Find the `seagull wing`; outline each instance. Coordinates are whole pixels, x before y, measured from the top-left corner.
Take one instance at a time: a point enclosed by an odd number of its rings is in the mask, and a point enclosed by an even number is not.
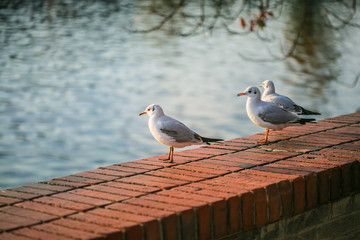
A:
[[[160,126],[160,131],[165,134],[171,137],[177,142],[200,142],[202,141],[200,136],[194,132],[185,125],[177,120],[167,116],[164,116],[161,121]]]
[[[300,118],[294,114],[290,112],[289,112],[273,103],[265,102],[263,102],[263,106],[262,106],[260,111],[259,111],[258,115],[263,121],[268,122],[272,124],[285,124],[293,122],[298,120]]]

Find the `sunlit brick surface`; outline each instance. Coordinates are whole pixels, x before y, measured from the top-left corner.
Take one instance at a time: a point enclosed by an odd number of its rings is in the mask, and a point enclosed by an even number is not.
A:
[[[298,127],[291,127],[270,134],[270,143],[262,145],[255,141],[261,137],[261,133],[194,149],[175,152],[174,164],[164,163],[158,160],[159,156],[117,164],[54,179],[48,181],[0,191],[0,239],[154,239],[218,239],[235,233],[252,229],[317,208],[323,204],[339,200],[359,192],[360,188],[360,112],[323,120]]]

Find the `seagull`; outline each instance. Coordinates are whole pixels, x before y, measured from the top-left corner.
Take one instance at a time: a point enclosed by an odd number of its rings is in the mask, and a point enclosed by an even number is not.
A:
[[[297,114],[288,111],[271,102],[266,102],[261,100],[259,88],[252,86],[247,88],[246,88],[244,92],[236,94],[239,96],[247,96],[246,108],[247,114],[251,121],[255,124],[266,129],[265,138],[258,140],[258,143],[264,143],[268,142],[269,129],[276,130],[280,130],[291,125],[301,124],[303,125],[308,122],[316,121],[315,119],[303,118],[299,117]]]
[[[162,161],[165,162],[172,163],[173,161],[174,148],[181,148],[192,145],[200,145],[204,143],[209,144],[213,142],[223,141],[223,139],[207,138],[201,136],[190,129],[182,123],[177,120],[165,115],[163,110],[160,106],[155,104],[151,104],[143,111],[138,116],[146,114],[149,116],[148,126],[152,135],[157,141],[170,147],[169,153],[167,158]]]
[[[266,80],[260,85],[259,86],[264,88],[264,91],[261,98],[264,101],[268,102],[272,102],[276,104],[282,108],[288,111],[293,112],[299,115],[322,115],[319,113],[315,112],[305,109],[297,104],[289,98],[285,96],[276,93],[274,83],[270,80]]]

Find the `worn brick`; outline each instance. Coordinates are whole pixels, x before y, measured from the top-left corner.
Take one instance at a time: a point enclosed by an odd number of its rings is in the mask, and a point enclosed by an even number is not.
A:
[[[18,216],[10,214],[4,212],[0,212],[0,218],[1,220],[0,225],[0,229],[5,230],[9,230],[14,229],[19,227],[32,225],[40,222],[40,220],[32,219],[34,218],[29,218],[22,216]]]
[[[293,204],[292,187],[291,183],[287,180],[283,180],[285,181],[281,181],[277,184],[279,191],[281,199],[282,209],[282,216],[284,216],[284,217],[292,215],[293,211],[294,211]]]
[[[176,215],[174,214],[161,218],[161,222],[163,233],[164,240],[165,239],[175,239],[173,240],[179,239],[178,219]]]
[[[318,202],[318,182],[317,175],[314,173],[310,173],[309,175],[305,176],[306,186],[306,207],[307,209],[311,209],[317,206]]]
[[[70,193],[72,192],[67,192],[63,193],[59,193],[51,196],[53,197],[71,201],[79,203],[90,204],[88,205],[99,206],[108,204],[111,202],[108,200],[106,200],[98,198],[81,195]]]
[[[255,198],[253,193],[249,192],[243,194],[239,197],[241,197],[242,215],[242,225],[244,230],[247,230],[253,227],[255,223]]]
[[[211,218],[211,209],[209,205],[204,205],[196,209],[197,218],[198,234],[198,238],[201,240],[212,239],[212,235]]]
[[[31,210],[13,206],[7,206],[2,208],[1,207],[0,211],[8,214],[15,215],[21,217],[33,219],[40,221],[46,221],[58,218],[56,216],[45,213],[43,213]]]
[[[280,194],[278,190],[278,188],[276,184],[272,184],[268,186],[267,185],[266,190],[268,202],[268,207],[269,221],[272,222],[277,220],[280,219],[281,213],[281,199]]]
[[[181,234],[181,238],[184,239],[189,240],[196,239],[196,218],[194,209],[189,209],[179,213],[180,223],[181,229],[180,227]]]
[[[214,233],[214,238],[216,239],[224,236],[227,235],[227,202],[224,200],[220,200],[222,201],[218,201],[211,204],[212,208],[212,217]]]
[[[23,201],[22,200],[17,198],[10,197],[0,196],[0,206],[3,205],[9,204],[13,204],[19,202]]]
[[[228,208],[228,233],[234,233],[240,231],[241,227],[241,201],[239,196],[238,195],[228,198],[227,200]]]
[[[305,183],[304,178],[300,177],[295,179],[292,181],[293,190],[294,208],[294,212],[295,214],[303,212],[305,208]]]
[[[72,201],[53,197],[42,197],[34,200],[36,202],[46,204],[57,207],[62,208],[80,211],[84,211],[90,209],[94,207],[93,205],[86,204]]]
[[[58,216],[64,216],[72,214],[76,212],[75,210],[72,210],[56,207],[45,204],[39,203],[37,202],[27,201],[15,205],[15,206],[28,209],[31,210],[41,212]]]
[[[267,201],[266,192],[264,188],[258,188],[253,191],[255,204],[255,222],[256,226],[258,226],[266,224],[268,220],[268,210]]]
[[[58,240],[67,240],[70,238],[67,236],[59,234],[55,234],[48,232],[46,232],[32,228],[23,228],[25,229],[20,229],[13,232],[14,234],[31,238],[32,239],[47,240],[51,239]]]
[[[122,235],[122,233],[119,229],[108,227],[97,225],[92,223],[88,223],[67,218],[63,218],[50,222],[53,224],[62,226],[68,228],[73,229],[100,234],[107,237],[109,239],[121,239]]]
[[[32,229],[33,229],[45,232],[51,233],[54,235],[60,235],[71,238],[84,239],[104,239],[102,238],[104,237],[99,234],[78,230],[65,227],[51,223],[44,223],[44,224],[33,226]],[[51,238],[49,237],[49,239],[53,239]]]
[[[328,202],[330,199],[330,186],[329,171],[322,171],[317,174],[319,187],[318,186],[319,192],[319,203],[322,204]]]

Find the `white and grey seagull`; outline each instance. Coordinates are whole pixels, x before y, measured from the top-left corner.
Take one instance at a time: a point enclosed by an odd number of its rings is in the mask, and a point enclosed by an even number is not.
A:
[[[164,112],[160,106],[155,104],[151,104],[142,112],[139,115],[147,114],[149,117],[148,126],[152,135],[157,141],[170,147],[169,153],[167,158],[162,161],[172,163],[173,161],[174,148],[182,148],[188,146],[195,145],[208,144],[211,142],[223,141],[223,139],[207,138],[201,136],[190,129],[182,123],[177,120],[170,117],[164,114]]]
[[[255,124],[266,129],[265,138],[257,141],[260,143],[264,143],[268,142],[269,129],[276,130],[280,130],[291,125],[304,124],[308,122],[316,121],[315,119],[303,118],[299,117],[297,114],[288,111],[282,108],[271,102],[262,101],[260,96],[261,94],[258,88],[254,86],[246,88],[244,92],[237,94],[237,96],[247,96],[246,108],[247,114],[251,121]]]
[[[275,88],[274,83],[270,80],[266,80],[260,85],[259,86],[264,88],[264,91],[261,97],[262,100],[268,102],[272,102],[276,104],[282,108],[288,111],[293,112],[299,115],[321,115],[320,113],[311,111],[304,108],[298,105],[292,100],[288,97],[283,95],[281,95],[275,92]]]

